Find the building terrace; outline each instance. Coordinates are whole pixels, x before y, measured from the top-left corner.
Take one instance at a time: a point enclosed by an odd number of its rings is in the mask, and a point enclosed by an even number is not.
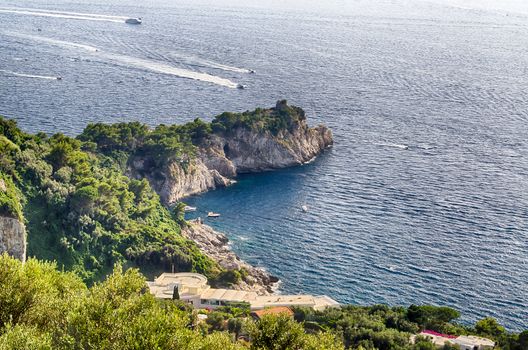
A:
[[[147,282],[151,293],[157,298],[164,299],[172,299],[176,290],[178,291],[179,299],[191,304],[196,308],[208,308],[212,309],[232,303],[248,303],[251,310],[258,310],[271,307],[290,306],[299,306],[310,307],[316,310],[322,310],[328,307],[339,307],[339,303],[325,295],[321,296],[305,295],[282,295],[260,296],[253,292],[242,291],[229,289],[219,289],[211,288],[207,283],[207,278],[201,274],[193,273],[164,273],[152,281]]]

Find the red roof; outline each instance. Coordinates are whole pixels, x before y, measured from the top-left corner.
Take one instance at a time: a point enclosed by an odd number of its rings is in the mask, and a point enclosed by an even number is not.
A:
[[[443,334],[435,331],[429,330],[425,330],[421,332],[423,333],[421,334],[427,334],[445,338],[452,339],[458,338],[458,336]]]

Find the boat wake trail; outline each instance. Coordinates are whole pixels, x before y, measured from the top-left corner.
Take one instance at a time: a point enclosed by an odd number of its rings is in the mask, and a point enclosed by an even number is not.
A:
[[[200,67],[220,69],[221,70],[234,72],[241,73],[250,73],[254,71],[245,68],[241,68],[223,64],[216,62],[192,56],[188,56],[183,54],[176,53],[172,53],[171,56],[183,61],[187,64]]]
[[[114,16],[95,14],[80,13],[59,11],[53,11],[37,9],[25,8],[8,8],[0,7],[0,13],[8,13],[13,14],[34,16],[45,17],[57,18],[72,19],[82,20],[99,21],[103,21],[119,23],[124,23],[127,17],[118,16]]]
[[[403,144],[389,143],[375,143],[375,145],[385,147],[397,148],[400,149],[405,150],[409,149],[409,146]]]
[[[19,77],[32,78],[36,79],[53,80],[58,80],[58,77],[54,76],[47,76],[35,75],[20,73],[10,71],[6,70],[0,70],[0,73],[2,73],[6,75],[9,75]]]
[[[41,42],[64,48],[79,49],[92,53],[96,57],[101,58],[126,67],[131,67],[184,78],[206,82],[234,89],[237,88],[238,84],[228,79],[204,73],[196,72],[189,70],[172,66],[155,60],[138,58],[114,53],[105,52],[95,47],[83,44],[53,39],[39,36],[15,33],[5,33],[11,36],[24,39]]]
[[[233,82],[228,79],[223,78],[205,73],[195,72],[187,69],[179,68],[163,63],[157,61],[116,54],[104,53],[100,55],[112,61],[120,63],[125,65],[169,75],[212,83],[218,85],[230,88],[237,88],[238,84]]]
[[[76,43],[65,41],[53,39],[45,37],[25,34],[8,32],[4,34],[17,38],[30,40],[37,41],[64,48],[73,48],[80,49],[91,52],[97,52],[100,50],[95,47],[87,45]]]

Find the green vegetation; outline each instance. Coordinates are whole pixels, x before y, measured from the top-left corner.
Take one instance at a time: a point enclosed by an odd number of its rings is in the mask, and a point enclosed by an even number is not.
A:
[[[317,312],[307,308],[296,308],[294,318],[284,315],[266,315],[256,322],[250,318],[248,304],[235,304],[209,312],[205,310],[198,311],[208,316],[205,322],[199,322],[198,313],[180,300],[156,300],[149,292],[144,278],[136,268],[125,271],[118,265],[105,280],[88,287],[75,273],[58,271],[56,264],[30,259],[24,264],[4,254],[0,256],[0,349],[118,349],[259,350],[340,350],[344,349],[369,350],[432,350],[437,348],[423,337],[417,337],[415,344],[410,343],[410,335],[417,333],[428,321],[439,327],[438,331],[456,327],[459,333],[482,335],[498,341],[500,350],[525,350],[528,343],[528,331],[520,334],[507,333],[494,319],[486,318],[472,327],[456,325],[450,317],[457,314],[455,310],[435,306],[391,307],[377,305],[369,307],[351,306]],[[410,321],[416,314],[427,315],[423,324]],[[455,350],[450,345],[442,350]]]
[[[112,124],[91,124],[75,139],[59,133],[49,137],[42,133],[32,135],[22,132],[14,121],[0,118],[0,178],[7,191],[0,191],[0,214],[26,220],[28,232],[28,255],[47,260],[56,260],[61,267],[76,273],[89,283],[102,279],[116,262],[138,267],[149,276],[174,268],[178,271],[194,271],[206,274],[214,285],[229,285],[238,283],[244,276],[243,271],[225,271],[199,251],[194,243],[183,238],[180,233],[185,223],[181,204],[170,211],[162,205],[157,195],[146,180],[135,180],[125,176],[128,164],[138,157],[142,159],[144,175],[155,179],[160,177],[168,164],[176,161],[186,170],[195,156],[198,147],[216,132],[229,132],[234,127],[243,127],[261,131],[265,129],[277,132],[284,128],[292,128],[296,121],[304,119],[304,113],[300,108],[288,106],[284,100],[273,109],[235,114],[221,114],[211,124],[198,119],[183,125],[160,125],[152,130],[139,122]]]
[[[196,312],[183,303],[177,290],[172,301],[155,300],[148,292],[142,273],[151,276],[171,269],[204,273],[216,285],[234,284],[247,277],[247,271],[226,271],[200,252],[196,245],[180,235],[184,224],[183,203],[170,210],[164,207],[146,180],[131,179],[124,175],[128,162],[139,156],[150,161],[152,172],[175,160],[184,165],[192,161],[197,147],[214,134],[226,134],[239,127],[259,132],[279,133],[283,130],[292,130],[304,117],[304,111],[280,101],[274,109],[240,113],[225,113],[206,123],[198,119],[185,125],[159,126],[152,131],[141,123],[92,124],[76,139],[58,133],[50,137],[41,133],[32,135],[22,132],[13,121],[0,118],[0,214],[25,221],[28,231],[29,255],[52,263],[31,259],[24,264],[5,255],[0,256],[0,349],[99,349],[308,350],[360,349],[365,350],[434,350],[430,342],[418,336],[414,345],[409,338],[424,328],[450,334],[474,334],[494,339],[502,350],[528,350],[528,331],[517,334],[508,332],[492,318],[486,318],[471,326],[458,324],[459,312],[450,308],[430,306],[391,307],[378,305],[368,307],[354,306],[318,311],[302,308],[294,309],[295,317],[267,315],[258,321],[250,320],[248,304],[233,304],[208,313],[206,322],[199,322]]]
[[[191,122],[181,125],[174,125],[168,126],[161,124],[151,131],[146,125],[136,122],[112,124],[89,124],[78,138],[81,141],[85,142],[85,147],[90,147],[108,156],[125,161],[130,157],[138,156],[147,157],[153,160],[152,166],[160,166],[169,161],[177,160],[183,162],[189,161],[196,152],[196,146],[200,145],[209,137],[214,134],[228,134],[239,127],[259,132],[269,131],[276,135],[282,130],[292,131],[296,124],[306,119],[305,113],[301,108],[288,105],[286,100],[278,101],[275,108],[269,109],[259,109],[238,113],[225,112],[215,117],[211,123],[205,122],[198,118]]]
[[[14,184],[10,178],[4,174],[0,173],[0,215],[15,218],[21,221],[23,220],[22,208],[17,190]]]
[[[233,334],[198,324],[194,313],[176,301],[158,301],[147,290],[145,280],[135,268],[124,272],[118,266],[105,280],[89,288],[73,273],[58,272],[55,265],[31,259],[24,264],[3,254],[0,258],[0,349],[122,349],[238,350],[245,349],[319,349],[324,350],[341,349],[333,335],[320,334],[321,344],[318,336],[304,334],[300,325],[289,319],[271,318],[256,324],[246,319],[232,318],[231,327]],[[259,343],[249,344],[235,340],[234,333],[243,331],[250,328],[250,333]],[[269,346],[269,339],[279,339],[282,345]],[[280,328],[272,327],[273,323],[280,324]]]
[[[277,102],[276,108],[270,109],[264,109],[258,108],[253,111],[248,111],[241,113],[236,113],[226,112],[214,118],[211,124],[212,130],[216,133],[228,133],[237,128],[244,128],[258,132],[262,132],[269,131],[276,135],[282,130],[287,130],[291,131],[297,123],[306,119],[305,113],[301,108],[287,105],[287,101],[283,100]]]
[[[28,231],[28,255],[47,260],[56,260],[62,268],[75,272],[87,282],[94,282],[105,276],[117,262],[130,266],[139,266],[145,274],[153,274],[169,270],[173,267],[178,271],[194,271],[203,273],[215,281],[223,271],[217,264],[202,254],[194,243],[180,236],[181,224],[161,203],[158,196],[151,188],[146,180],[134,180],[125,176],[117,158],[109,156],[105,152],[123,152],[137,146],[132,139],[146,133],[146,129],[135,123],[110,126],[108,130],[121,130],[112,137],[101,137],[96,140],[101,142],[101,152],[96,151],[93,143],[75,139],[59,134],[48,137],[44,134],[30,135],[19,130],[14,122],[0,118],[0,136],[10,151],[0,153],[0,178],[7,187],[7,191],[0,191],[0,210],[4,214],[20,218],[25,214]],[[120,144],[120,148],[113,149],[112,142]],[[22,197],[20,202],[15,185],[20,191]]]
[[[457,335],[477,335],[489,338],[499,343],[497,349],[508,350],[523,350],[523,342],[528,341],[528,331],[518,334],[509,333],[492,318],[487,318],[478,322],[473,326],[467,326],[456,323],[456,319],[460,317],[460,313],[456,310],[446,307],[441,307],[426,305],[421,306],[413,305],[407,308],[403,307],[390,307],[385,305],[363,306],[354,306],[350,305],[337,309],[328,309],[324,311],[316,311],[306,308],[295,308],[295,320],[304,324],[306,332],[330,331],[339,335],[347,348],[370,350],[390,350],[394,349],[429,350],[437,349],[425,338],[417,337],[415,344],[409,344],[409,337],[425,329],[433,330],[441,333]],[[443,350],[451,350],[452,346],[445,346]]]

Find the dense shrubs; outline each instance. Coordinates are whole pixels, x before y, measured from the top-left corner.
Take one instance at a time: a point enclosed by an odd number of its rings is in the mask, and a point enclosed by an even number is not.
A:
[[[6,216],[15,218],[19,220],[23,220],[22,208],[17,190],[11,178],[7,176],[0,171],[0,216]]]
[[[160,202],[158,195],[154,192],[146,180],[134,180],[126,177],[117,161],[99,152],[93,153],[85,150],[82,141],[59,134],[50,137],[29,135],[20,131],[14,122],[0,119],[0,129],[6,133],[0,136],[9,145],[11,152],[0,153],[0,178],[8,191],[0,191],[0,214],[21,218],[24,211],[28,230],[28,255],[48,260],[56,260],[62,267],[75,272],[87,282],[96,281],[108,273],[116,262],[126,263],[132,266],[140,266],[146,273],[155,274],[173,267],[178,270],[201,272],[214,279],[222,272],[217,264],[202,254],[195,244],[180,235],[180,225]],[[121,144],[120,149],[130,149],[137,146],[131,139],[147,132],[138,123],[88,129],[97,141],[104,140],[102,151],[108,150],[111,145]],[[22,195],[18,195],[15,184]]]
[[[282,130],[291,130],[298,122],[306,119],[305,113],[301,108],[293,106],[289,106],[285,100],[278,101],[276,107],[271,109],[264,109],[258,108],[253,111],[248,111],[241,113],[236,113],[226,112],[214,118],[211,124],[213,132],[218,133],[229,133],[233,130],[239,128],[244,128],[258,132],[263,132],[268,131],[276,135]]]

